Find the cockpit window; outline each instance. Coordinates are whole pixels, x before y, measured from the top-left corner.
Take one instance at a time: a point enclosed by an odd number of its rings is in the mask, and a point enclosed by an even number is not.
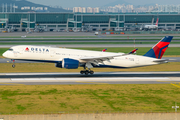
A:
[[[13,51],[14,50],[10,48],[9,51]]]

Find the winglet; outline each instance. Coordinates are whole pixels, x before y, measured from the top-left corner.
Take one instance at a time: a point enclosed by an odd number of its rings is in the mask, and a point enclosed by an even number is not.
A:
[[[107,49],[108,48],[104,49],[103,48],[102,52],[105,52]]]
[[[161,59],[163,55],[168,47],[173,37],[174,36],[166,36],[161,40],[147,52],[144,56],[150,57],[154,58]]]
[[[128,53],[129,54],[131,54],[136,53],[136,52],[138,49],[139,48],[135,49]]]

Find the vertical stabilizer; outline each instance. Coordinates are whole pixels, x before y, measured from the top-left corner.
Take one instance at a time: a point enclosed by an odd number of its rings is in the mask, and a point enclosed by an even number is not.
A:
[[[157,25],[158,27],[158,23],[159,19],[158,17],[155,25]]]
[[[173,37],[174,36],[167,36],[165,37],[161,40],[147,52],[144,56],[151,57],[159,59],[161,59],[163,55],[168,47]]]

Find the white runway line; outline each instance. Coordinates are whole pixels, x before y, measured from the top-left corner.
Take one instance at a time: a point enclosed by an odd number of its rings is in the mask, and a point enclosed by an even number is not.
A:
[[[92,78],[12,78],[11,81],[33,81],[31,82],[36,81],[40,81],[38,82],[47,81],[56,81],[60,82],[75,81],[151,81],[164,80],[162,81],[168,80],[169,82],[170,78],[166,77],[148,77],[150,78],[144,77],[119,77],[103,78],[94,77]]]

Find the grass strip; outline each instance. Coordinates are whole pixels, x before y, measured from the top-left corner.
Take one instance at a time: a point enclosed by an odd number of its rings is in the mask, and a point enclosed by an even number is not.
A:
[[[179,91],[180,93],[180,88],[174,86],[170,84],[127,84],[107,85],[103,84],[97,85],[25,85],[18,85],[14,84],[14,85],[7,86],[5,85],[0,87],[0,104],[1,108],[0,110],[0,114],[30,114],[57,113],[61,112],[66,113],[96,113],[100,112],[104,113],[127,112],[174,112],[174,108],[173,110],[172,107],[175,103],[180,104],[179,99],[180,101]]]
[[[44,38],[40,39],[30,39],[26,38],[28,39],[0,39],[0,43],[2,41],[7,41],[8,42],[13,41],[11,42],[16,41],[112,41],[110,40],[114,41],[112,40],[120,41],[124,41],[125,40],[134,42],[134,40],[133,38],[127,39],[115,39],[111,38],[107,39],[109,38],[103,39],[105,38],[91,39],[72,39],[74,38],[68,39],[42,39]],[[135,39],[137,41],[143,41],[141,42],[150,40],[156,42],[160,40],[161,39]],[[176,40],[180,40],[180,39],[173,39],[172,43],[173,42],[176,42]]]

